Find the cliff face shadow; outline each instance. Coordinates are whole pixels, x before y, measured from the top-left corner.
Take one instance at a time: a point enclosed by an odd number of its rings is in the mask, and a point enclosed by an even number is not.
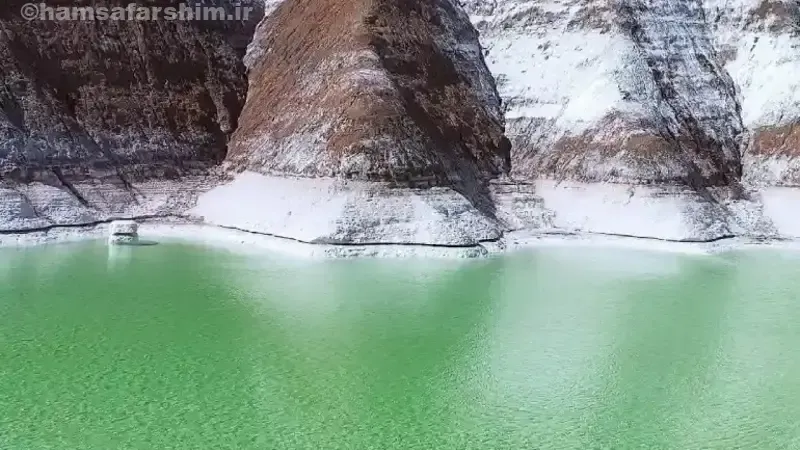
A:
[[[466,198],[468,202],[482,214],[493,220],[497,220],[497,208],[491,194],[490,186],[487,180],[480,179],[472,175],[471,179],[465,180],[462,178],[461,182],[457,183],[453,186],[454,190]]]

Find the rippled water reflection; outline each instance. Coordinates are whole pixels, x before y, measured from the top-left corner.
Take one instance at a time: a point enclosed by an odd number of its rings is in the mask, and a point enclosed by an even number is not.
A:
[[[81,244],[0,251],[0,449],[224,448],[343,449],[728,448],[800,448],[800,276],[800,260],[795,255],[764,251],[699,257],[599,249],[550,249],[467,262],[407,260],[302,262],[178,245],[109,249],[100,244]]]

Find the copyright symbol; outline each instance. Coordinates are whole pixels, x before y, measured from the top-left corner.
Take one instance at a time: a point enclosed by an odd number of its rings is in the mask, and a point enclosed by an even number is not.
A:
[[[26,3],[28,4],[23,5],[20,11],[23,19],[30,21],[39,18],[40,14],[39,13],[39,6],[31,3]]]

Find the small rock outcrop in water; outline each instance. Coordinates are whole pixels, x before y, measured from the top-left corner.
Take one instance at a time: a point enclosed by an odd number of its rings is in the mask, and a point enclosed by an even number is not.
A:
[[[197,212],[212,221],[315,242],[360,243],[385,242],[466,245],[497,237],[500,232],[495,223],[488,181],[509,172],[509,144],[503,133],[504,121],[494,82],[484,63],[476,32],[455,0],[284,0],[260,26],[250,50],[250,81],[248,99],[230,144],[225,167],[236,172],[251,171],[226,188],[202,197]],[[307,220],[305,227],[285,227],[285,223]],[[261,204],[241,202],[248,194]]]
[[[108,243],[114,245],[124,244],[131,245],[135,244],[139,241],[138,230],[138,223],[134,221],[114,221],[110,224],[109,237]]]

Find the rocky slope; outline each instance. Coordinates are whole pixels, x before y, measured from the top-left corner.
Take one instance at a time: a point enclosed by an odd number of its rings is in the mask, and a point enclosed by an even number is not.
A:
[[[267,15],[256,29],[254,23],[21,22],[14,2],[0,10],[0,232],[100,221],[112,216],[187,215],[218,225],[310,243],[356,245],[389,244],[479,248],[513,230],[586,232],[683,241],[706,241],[732,236],[800,237],[800,146],[800,4],[787,0],[263,0]]]
[[[796,94],[798,54],[798,5],[792,1],[771,0],[463,0],[486,48],[486,59],[505,101],[508,135],[512,142],[512,172],[519,180],[538,180],[538,193],[555,213],[557,227],[662,238],[705,239],[736,233],[767,234],[778,232],[764,212],[760,194],[747,188],[754,183],[794,184],[797,164],[794,124],[800,116]],[[671,233],[664,229],[665,218],[675,223]],[[586,211],[575,211],[574,204],[586,204]]]
[[[704,5],[710,22],[714,23],[713,32],[715,44],[724,58],[725,68],[735,83],[742,107],[741,117],[748,133],[743,159],[745,182],[756,185],[781,185],[796,186],[800,184],[800,135],[796,126],[800,118],[800,3],[790,0],[739,0],[735,1],[705,0]]]
[[[225,21],[148,21],[25,21],[18,15],[23,2],[14,0],[0,5],[0,217],[0,230],[35,228],[47,225],[94,221],[114,215],[148,212],[152,214],[172,213],[177,206],[190,202],[202,181],[192,177],[185,185],[166,186],[167,180],[204,175],[224,158],[229,134],[237,127],[237,119],[246,97],[246,72],[241,60],[259,17],[258,10],[248,23]],[[94,5],[114,5],[118,2],[100,2]]]
[[[482,59],[477,34],[463,10],[452,0],[323,0],[317,1],[285,0],[260,25],[250,52],[250,86],[247,102],[230,145],[225,167],[236,172],[248,171],[265,175],[260,179],[252,173],[203,197],[196,211],[210,221],[313,242],[361,243],[408,243],[446,245],[470,245],[500,236],[503,227],[495,222],[495,212],[488,182],[509,172],[509,144],[503,133],[504,123],[494,82]],[[252,203],[239,201],[249,190],[257,190]],[[314,184],[294,177],[315,178]]]
[[[525,178],[548,176],[588,181],[639,182],[679,182],[701,186],[726,184],[740,175],[739,146],[742,130],[733,81],[720,69],[702,7],[695,1],[527,1],[501,0],[492,2],[476,1],[469,4],[487,49],[489,65],[499,79],[501,92],[507,103],[508,131],[514,147],[514,173]]]

